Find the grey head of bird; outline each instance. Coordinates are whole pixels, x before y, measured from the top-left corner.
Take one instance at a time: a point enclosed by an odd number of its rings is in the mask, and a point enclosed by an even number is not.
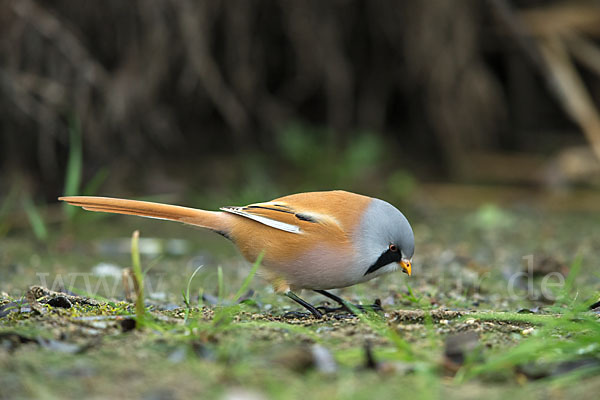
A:
[[[357,245],[358,255],[358,263],[364,275],[362,281],[368,280],[380,275],[397,270],[399,267],[410,276],[412,272],[412,260],[415,248],[413,231],[410,224],[404,215],[394,206],[382,200],[373,199],[363,215],[355,233],[354,241]]]

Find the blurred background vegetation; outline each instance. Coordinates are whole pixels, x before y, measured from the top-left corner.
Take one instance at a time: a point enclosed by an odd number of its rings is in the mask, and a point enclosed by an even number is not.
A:
[[[0,389],[0,398],[100,397],[157,398],[365,398],[503,398],[592,398],[600,389],[598,228],[600,219],[600,1],[573,0],[151,0],[0,0]],[[139,198],[209,209],[270,199],[295,192],[338,188],[384,198],[404,211],[414,227],[417,251],[411,280],[398,273],[341,291],[340,296],[365,304],[379,297],[388,312],[384,319],[332,320],[301,326],[278,317],[297,306],[270,291],[259,278],[251,284],[245,304],[234,304],[247,286],[248,271],[232,244],[217,235],[172,224],[82,211],[56,203],[59,195],[85,194]],[[148,313],[160,313],[162,328],[121,335],[126,326],[105,324],[132,312],[128,273],[132,261],[130,231],[142,231],[139,247]],[[34,284],[98,298],[111,307],[56,309],[41,317],[25,309],[26,289]],[[307,343],[322,345],[340,365],[338,375],[320,374]],[[475,311],[455,320],[431,316],[438,308]],[[254,388],[265,396],[225,396],[235,386]],[[565,284],[545,295],[547,276],[564,276]],[[307,300],[321,303],[323,299],[307,293]]]
[[[167,195],[161,200],[185,201],[207,207],[226,199],[242,203],[304,190],[342,188],[388,197],[394,201],[410,200],[417,190],[441,201],[499,197],[484,184],[502,184],[526,197],[539,188],[562,193],[573,188],[596,188],[600,180],[600,119],[597,112],[600,99],[600,7],[595,1],[488,0],[438,1],[200,1],[182,0],[77,2],[56,0],[7,0],[0,3],[0,199],[27,197],[25,211],[33,219],[31,203],[55,202],[57,195],[81,193],[129,196]],[[455,184],[471,185],[469,191],[456,190]],[[584,203],[594,208],[596,197]]]

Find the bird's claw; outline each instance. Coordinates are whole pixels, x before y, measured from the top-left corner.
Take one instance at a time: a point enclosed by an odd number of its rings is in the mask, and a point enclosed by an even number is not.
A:
[[[312,314],[309,312],[293,311],[289,311],[283,314],[283,318],[290,319],[306,319],[312,317]]]
[[[343,307],[330,307],[326,306],[322,305],[324,306],[317,306],[316,309],[324,314],[337,313],[335,312],[342,311],[348,311]]]
[[[369,311],[376,312],[383,312],[383,309],[381,305],[381,301],[377,298],[374,303],[375,304],[369,305],[349,304],[345,304],[335,308],[326,306],[321,306],[315,307],[324,314],[335,313],[342,311],[348,312],[353,315],[357,315],[353,310],[357,310],[362,313],[369,312]]]
[[[312,318],[321,319],[323,315],[318,311],[316,311],[320,314],[316,314],[312,312],[293,311],[289,311],[283,314],[283,318],[288,319],[310,319]]]

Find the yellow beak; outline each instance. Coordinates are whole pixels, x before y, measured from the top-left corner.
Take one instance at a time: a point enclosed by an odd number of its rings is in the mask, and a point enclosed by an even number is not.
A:
[[[409,276],[411,276],[411,270],[412,264],[410,260],[404,260],[404,259],[399,262],[399,263],[404,273],[405,273]]]

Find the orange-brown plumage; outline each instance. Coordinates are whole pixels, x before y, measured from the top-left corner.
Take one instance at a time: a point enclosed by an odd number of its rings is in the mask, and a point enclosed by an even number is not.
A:
[[[132,200],[83,196],[63,197],[59,199],[88,210],[133,215],[177,221],[213,230],[232,240],[246,259],[252,262],[263,252],[263,274],[279,293],[297,289],[311,289],[320,290],[348,286],[396,269],[396,263],[400,264],[406,273],[410,273],[410,259],[414,250],[414,241],[410,226],[402,214],[390,204],[377,199],[343,191],[327,191],[295,194],[278,198],[269,202],[252,204],[244,207],[224,207],[215,212],[177,206]]]
[[[339,274],[338,267],[343,267],[337,260],[333,260],[327,265],[314,265],[308,261],[312,251],[322,247],[334,249],[336,253],[349,255],[354,252],[352,245],[352,234],[359,221],[359,217],[371,200],[369,197],[341,191],[302,193],[279,198],[267,203],[260,203],[244,207],[247,212],[283,222],[298,225],[304,234],[295,234],[275,229],[244,218],[234,218],[231,222],[231,237],[247,260],[254,260],[263,249],[265,253],[263,263],[267,269],[265,276],[274,284],[277,291],[284,291],[290,288],[306,288],[305,279],[292,279],[301,275],[312,274],[318,281],[322,275]],[[273,207],[273,205],[281,205],[289,207],[276,211],[272,209],[259,207]],[[314,217],[315,222],[307,221],[296,216]],[[321,270],[318,274],[317,268]]]
[[[221,212],[214,212],[178,206],[142,201],[104,197],[86,196],[69,196],[65,197],[59,197],[59,200],[64,201],[72,205],[79,206],[86,210],[93,211],[123,214],[170,220],[198,226],[210,229],[214,231],[219,231],[226,228],[227,224]]]

